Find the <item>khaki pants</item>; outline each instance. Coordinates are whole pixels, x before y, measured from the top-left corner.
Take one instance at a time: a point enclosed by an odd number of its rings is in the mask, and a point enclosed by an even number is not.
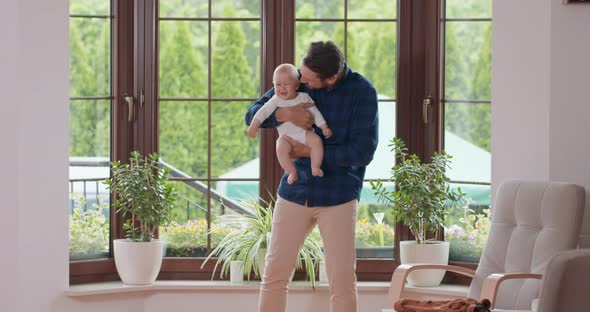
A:
[[[320,207],[311,208],[293,203],[279,197],[275,206],[270,244],[265,261],[265,269],[262,280],[259,307],[259,312],[285,312],[287,299],[287,285],[297,257],[305,239],[317,223],[323,241],[327,275],[329,280],[331,312],[356,312],[357,296],[355,268],[356,264],[355,243],[355,233],[357,200],[336,206]]]

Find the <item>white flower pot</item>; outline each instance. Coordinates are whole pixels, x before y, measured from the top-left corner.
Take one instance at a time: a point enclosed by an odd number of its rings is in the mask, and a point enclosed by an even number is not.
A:
[[[135,285],[150,285],[154,283],[160,270],[163,256],[164,244],[162,240],[153,240],[149,242],[137,242],[127,239],[118,239],[113,241],[115,263],[119,276],[124,284]]]
[[[428,264],[448,264],[449,250],[449,242],[436,241],[423,244],[417,244],[416,241],[400,241],[400,260],[401,264],[409,264],[413,263]],[[430,287],[439,285],[443,278],[446,272],[445,270],[421,270],[412,272],[408,276],[407,281],[409,285],[416,286]]]
[[[243,262],[238,260],[235,260],[230,262],[230,282],[233,284],[241,284],[243,281],[244,272],[243,267]]]

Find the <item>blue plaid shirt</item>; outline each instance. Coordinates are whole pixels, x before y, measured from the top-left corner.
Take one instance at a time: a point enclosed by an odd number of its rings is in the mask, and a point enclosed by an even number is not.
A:
[[[321,167],[324,177],[315,177],[311,175],[310,158],[300,158],[295,160],[299,180],[292,184],[287,183],[287,174],[283,175],[278,190],[279,196],[289,201],[310,207],[339,205],[360,197],[366,167],[372,159],[378,143],[378,103],[376,89],[370,81],[346,66],[344,75],[336,84],[332,90],[323,89],[309,90],[302,84],[299,91],[308,93],[324,117],[328,126],[333,130],[333,136],[326,140],[320,129],[314,126],[314,130],[322,139],[324,143],[324,157]],[[245,117],[246,124],[249,125],[258,109],[274,95],[275,90],[271,89],[249,107]],[[273,128],[279,125],[273,113],[266,121],[262,123],[261,127]]]

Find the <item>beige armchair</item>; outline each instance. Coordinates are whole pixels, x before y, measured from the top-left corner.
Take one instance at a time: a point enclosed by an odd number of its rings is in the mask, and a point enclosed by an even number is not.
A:
[[[542,282],[541,293],[538,308],[538,312],[575,311],[590,311],[590,291],[588,285],[590,278],[590,249],[582,249],[580,250],[572,250],[561,252],[549,262],[545,275]]]
[[[476,271],[463,268],[443,265],[400,265],[393,274],[389,294],[390,306],[400,298],[408,273],[414,270],[438,268],[472,277],[468,296],[472,298],[488,298],[496,309],[517,310],[531,310],[532,301],[539,297],[541,278],[550,259],[559,252],[576,248],[583,216],[585,201],[585,191],[583,187],[572,184],[556,182],[512,181],[502,184],[498,189],[494,206],[492,210],[492,222],[488,239]]]

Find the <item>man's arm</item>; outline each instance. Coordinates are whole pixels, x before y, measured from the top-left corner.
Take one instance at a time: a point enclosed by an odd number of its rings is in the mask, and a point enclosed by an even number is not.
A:
[[[378,104],[376,91],[374,88],[370,88],[365,96],[360,98],[351,119],[349,140],[346,144],[338,145],[324,145],[324,161],[333,165],[342,166],[365,166],[369,164],[372,159],[378,143]]]
[[[247,111],[245,115],[245,121],[246,125],[250,125],[254,116],[259,109],[274,96],[274,88],[268,91],[259,99],[251,104]],[[274,128],[276,127],[281,123],[276,120],[275,114],[274,112],[259,126],[262,128]]]

